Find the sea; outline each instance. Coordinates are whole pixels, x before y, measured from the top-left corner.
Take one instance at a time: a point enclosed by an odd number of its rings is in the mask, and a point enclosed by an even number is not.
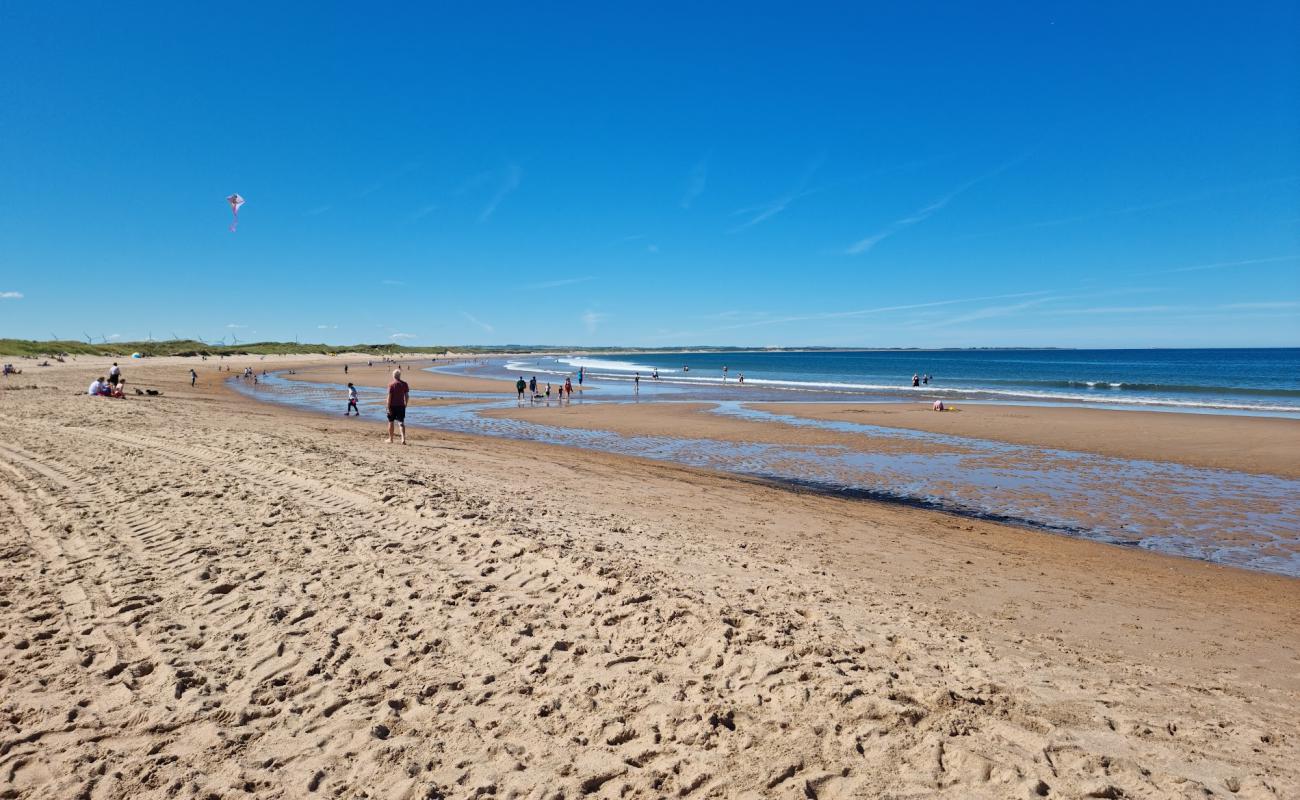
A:
[[[584,380],[597,384],[628,384],[639,374],[642,388],[689,398],[717,396],[717,389],[726,388],[729,396],[743,385],[749,399],[896,401],[900,399],[939,399],[983,402],[1032,403],[1300,417],[1300,348],[1261,349],[1039,349],[779,351],[712,352],[682,351],[612,355],[518,357],[492,363],[475,372],[495,377],[538,376],[539,380],[576,379],[580,369]],[[913,387],[913,375],[920,377],[921,385]]]

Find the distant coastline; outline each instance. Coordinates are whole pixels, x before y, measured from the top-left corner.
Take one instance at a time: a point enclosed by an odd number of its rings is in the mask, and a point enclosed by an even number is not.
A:
[[[494,355],[531,354],[651,354],[762,353],[945,352],[1006,352],[1079,351],[1093,348],[1043,346],[897,347],[806,346],[739,346],[701,345],[674,347],[596,346],[526,344],[483,345],[461,344],[402,345],[391,343],[360,343],[348,345],[271,341],[226,344],[183,339],[113,342],[100,342],[58,339],[44,340],[0,338],[0,356],[31,358],[84,355],[110,357],[128,357],[137,352],[144,357],[180,356],[301,355],[359,353],[382,355],[417,354]],[[1095,348],[1109,350],[1287,350],[1293,347],[1229,348],[1133,348]]]

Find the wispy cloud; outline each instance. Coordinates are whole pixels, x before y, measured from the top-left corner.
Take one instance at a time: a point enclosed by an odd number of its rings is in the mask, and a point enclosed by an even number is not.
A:
[[[1242,266],[1249,266],[1261,264],[1277,263],[1300,260],[1300,254],[1283,256],[1216,262],[1147,272],[1135,273],[1137,275],[1147,275],[1179,273],[1221,269]]]
[[[709,158],[707,156],[694,166],[688,179],[686,188],[680,204],[681,208],[689,210],[695,201],[705,190],[707,183]]]
[[[522,176],[522,169],[516,165],[510,165],[505,169],[501,182],[494,195],[478,217],[479,222],[486,222],[495,212],[500,204],[512,193],[517,189],[520,184]]]
[[[1050,313],[1055,314],[1078,315],[1136,314],[1164,313],[1181,310],[1179,307],[1166,305],[1148,305],[1144,306],[1107,306],[1079,308],[1054,309]]]
[[[1272,310],[1300,308],[1300,301],[1261,301],[1259,302],[1243,302],[1227,304],[1218,307],[1227,310]]]
[[[334,330],[340,327],[336,324],[331,325],[329,324],[320,324],[315,327],[320,330]]]
[[[954,316],[915,326],[921,328],[929,328],[946,327],[981,320],[1006,316],[1054,301],[1058,298],[1048,296],[1034,298],[1017,303],[989,306]]]
[[[16,291],[4,291],[0,293],[0,299],[23,299],[24,297],[23,293]]]
[[[390,335],[390,338],[394,340],[407,340],[416,339],[418,335],[407,333],[402,333],[394,333]]]
[[[241,324],[233,323],[228,323],[225,327],[229,329],[244,329],[249,326]]]
[[[415,211],[408,217],[408,221],[416,221],[436,211],[441,207],[437,204],[430,204],[420,208]]]
[[[388,181],[402,177],[415,171],[420,168],[422,162],[416,161],[408,161],[401,165],[387,176],[369,185],[358,192],[358,197],[365,197],[383,188]]]
[[[519,288],[529,290],[550,289],[584,283],[596,280],[596,276],[585,276],[581,277],[566,278],[524,285]]]
[[[853,319],[903,311],[926,309],[977,302],[1006,299],[1040,297],[1050,293],[1046,291],[1030,291],[1005,294],[949,299],[917,303],[901,304],[843,311],[818,312],[805,314],[776,316],[761,312],[742,312],[758,318],[752,320],[691,332],[675,332],[658,338],[694,337],[736,330],[809,321],[824,321]]]
[[[588,309],[579,317],[584,326],[588,334],[594,334],[601,323],[610,317],[609,314],[598,312]]]
[[[467,321],[488,333],[493,333],[495,328],[491,325],[478,319],[471,314],[467,312],[462,311],[461,314]]]
[[[757,206],[739,209],[733,212],[731,216],[748,216],[746,220],[728,230],[728,233],[736,233],[766,221],[785,211],[795,201],[817,192],[817,189],[808,189],[808,185],[823,162],[823,158],[818,157],[807,169],[793,190],[769,202]]]
[[[883,228],[856,241],[843,250],[846,255],[860,255],[868,252],[882,241],[909,227],[926,220],[947,206],[960,195],[976,185],[993,177],[1008,169],[1022,157],[1008,162],[987,173],[962,184],[928,205],[905,217],[896,220]]]
[[[1079,222],[1123,216],[1162,209],[1195,202],[1226,194],[1234,193],[1281,184],[1293,183],[1300,180],[1300,176],[1288,176],[1279,178],[1231,186],[1213,188],[1186,195],[1112,209],[1097,211],[1028,223],[991,232],[980,233],[972,235],[977,237],[1017,231],[1060,226]]]
[[[117,340],[123,337],[120,333],[115,333],[105,337],[109,340]]]

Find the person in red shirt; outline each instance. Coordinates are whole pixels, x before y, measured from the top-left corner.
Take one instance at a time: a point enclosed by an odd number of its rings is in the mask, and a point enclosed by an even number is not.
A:
[[[388,422],[388,442],[393,443],[394,427],[395,422],[400,428],[401,443],[406,445],[405,420],[405,414],[409,396],[409,385],[401,379],[401,369],[392,372],[393,381],[388,386],[386,406]]]

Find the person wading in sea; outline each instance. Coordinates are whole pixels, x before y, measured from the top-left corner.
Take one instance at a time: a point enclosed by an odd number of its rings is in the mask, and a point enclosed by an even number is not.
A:
[[[345,416],[351,415],[353,411],[359,417],[358,398],[358,393],[353,383],[348,382],[348,398],[347,409],[345,412]]]

